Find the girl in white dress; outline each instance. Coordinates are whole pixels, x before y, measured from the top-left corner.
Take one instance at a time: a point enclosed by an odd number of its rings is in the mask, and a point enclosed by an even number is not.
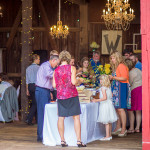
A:
[[[99,99],[93,99],[92,102],[100,102],[99,110],[99,114],[97,122],[99,122],[105,124],[106,132],[106,137],[104,137],[101,139],[99,140],[104,141],[108,141],[112,139],[111,130],[112,132],[112,123],[117,121],[118,117],[112,102],[112,94],[110,86],[111,86],[110,82],[109,77],[108,75],[102,75],[100,76],[100,80],[101,88],[99,90],[100,94]]]

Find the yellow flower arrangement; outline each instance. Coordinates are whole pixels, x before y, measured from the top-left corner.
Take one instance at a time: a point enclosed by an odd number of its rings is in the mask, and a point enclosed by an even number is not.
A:
[[[103,65],[99,65],[98,69],[99,69],[100,72],[103,71]]]
[[[104,66],[102,65],[99,66],[98,69],[101,75],[103,74],[107,74],[107,75],[111,74],[110,64],[105,64]]]
[[[91,48],[99,48],[100,46],[100,45],[93,41],[90,45]]]
[[[106,69],[107,68],[110,68],[110,64],[105,64]]]

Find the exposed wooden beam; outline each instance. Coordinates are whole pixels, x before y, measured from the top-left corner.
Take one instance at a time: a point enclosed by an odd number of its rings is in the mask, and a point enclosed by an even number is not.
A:
[[[21,21],[22,13],[22,8],[21,6],[18,12],[17,16],[14,22],[13,27],[12,27],[10,32],[10,36],[6,44],[7,49],[9,50],[10,49],[13,42],[13,40],[16,34],[17,30],[18,27]]]
[[[43,20],[43,22],[46,28],[47,32],[50,42],[52,49],[58,50],[57,44],[56,43],[54,39],[53,40],[50,34],[49,35],[50,30],[50,26],[48,18],[45,10],[43,4],[41,0],[38,0],[38,4],[40,12],[41,12],[41,16]]]
[[[72,2],[72,3],[80,5],[85,4],[85,0],[66,0],[71,2]]]
[[[47,31],[45,27],[33,27],[32,26],[33,32],[36,32]],[[0,32],[10,32],[12,28],[10,27],[0,27]],[[69,32],[79,32],[82,30],[79,28],[70,27],[69,30]],[[19,27],[18,29],[17,27],[17,31],[21,32],[22,31],[22,27]]]
[[[21,73],[7,73],[8,77],[21,77]]]

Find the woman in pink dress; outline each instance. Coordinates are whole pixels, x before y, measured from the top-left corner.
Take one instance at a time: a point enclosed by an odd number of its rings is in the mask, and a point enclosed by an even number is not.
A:
[[[135,64],[132,60],[128,59],[126,59],[126,63],[129,69],[129,80],[131,87],[131,109],[128,110],[130,124],[130,128],[128,129],[128,133],[132,133],[136,132],[138,133],[140,132],[140,128],[142,117],[142,112],[141,114],[142,108],[142,74],[141,70],[140,70],[137,68],[135,68]],[[135,119],[134,112],[135,110],[136,120],[136,126],[134,130],[134,123]]]
[[[75,86],[78,81],[76,79],[76,69],[75,67],[70,65],[69,63],[71,59],[71,57],[70,53],[66,51],[62,51],[59,56],[59,57],[61,64],[55,69],[53,77],[53,87],[57,89],[57,95],[58,101],[57,99],[58,109],[58,129],[61,139],[61,143],[62,147],[64,147],[68,146],[66,143],[64,136],[64,121],[65,117],[73,116],[74,122],[74,126],[77,138],[77,143],[78,147],[87,147],[81,141],[81,133],[80,114],[81,114],[80,105],[79,101],[78,94],[77,90]]]

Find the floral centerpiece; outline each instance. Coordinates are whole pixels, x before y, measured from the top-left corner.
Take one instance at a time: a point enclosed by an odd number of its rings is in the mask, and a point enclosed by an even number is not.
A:
[[[96,49],[97,49],[101,46],[94,41],[90,44],[90,46],[93,50],[94,52],[95,50]]]
[[[104,66],[102,65],[99,66],[98,69],[100,71],[100,75],[104,74],[109,75],[111,74],[110,64],[105,64]]]

